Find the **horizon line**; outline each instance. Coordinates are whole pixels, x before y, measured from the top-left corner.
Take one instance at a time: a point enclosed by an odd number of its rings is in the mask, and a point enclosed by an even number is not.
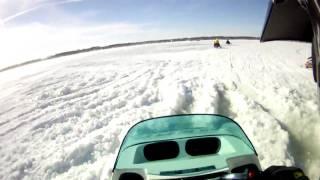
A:
[[[23,66],[53,59],[77,54],[89,52],[94,51],[103,50],[122,47],[135,46],[148,44],[152,44],[174,42],[189,41],[193,41],[210,40],[215,38],[222,39],[232,39],[253,40],[259,40],[260,38],[261,37],[251,36],[225,36],[220,35],[216,36],[202,36],[190,37],[178,38],[166,39],[154,40],[138,41],[134,42],[118,43],[102,46],[92,46],[88,48],[79,49],[60,52],[52,55],[50,55],[44,58],[38,58],[30,60],[17,64],[13,65],[0,69],[0,73],[9,70],[17,68]]]

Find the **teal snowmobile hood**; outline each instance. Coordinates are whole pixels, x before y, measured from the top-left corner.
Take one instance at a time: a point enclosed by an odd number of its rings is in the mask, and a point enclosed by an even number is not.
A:
[[[240,157],[252,156],[256,157],[257,154],[252,144],[240,126],[236,122],[229,118],[220,115],[198,114],[190,114],[188,115],[179,115],[154,118],[142,121],[133,126],[128,132],[121,145],[114,167],[113,171],[124,169],[143,169],[148,175],[163,176],[170,176],[197,173],[205,171],[226,171],[229,167],[228,160]]]

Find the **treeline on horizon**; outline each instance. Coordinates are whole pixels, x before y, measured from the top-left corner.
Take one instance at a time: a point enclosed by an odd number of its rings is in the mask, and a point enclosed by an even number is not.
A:
[[[154,40],[137,42],[123,43],[114,44],[105,46],[97,46],[88,48],[69,51],[64,52],[53,55],[46,58],[44,59],[50,59],[65,56],[92,51],[99,50],[109,49],[114,48],[130,46],[141,45],[147,44],[162,43],[172,42],[187,41],[194,41],[207,40],[211,40],[216,38],[221,39],[228,39],[232,40],[233,39],[252,40],[256,40],[260,39],[257,37],[241,36],[237,37],[217,36],[209,36],[205,37],[201,37],[181,38],[168,39],[160,40]]]
[[[211,40],[216,38],[221,39],[227,39],[232,40],[236,39],[241,40],[256,40],[260,39],[258,37],[242,36],[234,36],[230,37],[226,36],[207,36],[205,37],[201,37],[181,38],[168,39],[160,40],[154,40],[137,42],[121,43],[104,46],[96,46],[88,48],[62,52],[49,56],[45,58],[41,58],[28,61],[18,64],[14,65],[1,69],[0,68],[0,72],[1,72],[12,69],[18,67],[38,62],[55,58],[72,55],[82,53],[99,50],[109,49],[114,48],[130,46],[160,43],[174,42],[185,41],[194,41],[207,40]]]

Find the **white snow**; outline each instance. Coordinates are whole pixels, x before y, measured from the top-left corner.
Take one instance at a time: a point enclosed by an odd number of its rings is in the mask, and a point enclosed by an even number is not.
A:
[[[157,116],[182,113],[219,113],[235,119],[244,129],[256,148],[263,168],[273,165],[296,165],[303,168],[312,179],[319,179],[320,155],[320,116],[317,110],[317,95],[316,86],[312,78],[312,72],[302,66],[310,54],[310,44],[287,42],[277,42],[261,44],[257,41],[238,41],[232,41],[233,45],[214,50],[210,41],[166,43],[128,47],[85,53],[32,64],[0,73],[0,179],[98,179],[109,175],[120,144],[128,128],[140,120]]]

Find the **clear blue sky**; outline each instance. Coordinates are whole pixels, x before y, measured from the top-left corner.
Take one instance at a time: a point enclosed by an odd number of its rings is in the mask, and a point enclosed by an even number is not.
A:
[[[194,32],[193,34],[204,35],[209,35],[211,31],[213,35],[222,35],[227,34],[260,36],[265,17],[268,4],[268,0],[84,0],[77,2],[62,4],[56,7],[62,14],[67,14],[73,17],[78,17],[83,21],[95,24],[112,23],[117,23],[146,24],[153,28],[161,29],[165,33],[167,29],[177,32],[183,31]],[[56,23],[62,21],[72,23],[74,19],[68,19],[69,16],[53,19],[47,7],[42,7],[15,19],[13,23],[27,23],[36,21],[43,23]]]
[[[71,50],[118,43],[174,38],[217,35],[236,36],[242,35],[251,36],[260,36],[262,31],[269,0],[3,0],[0,4],[0,47],[6,47],[6,51],[3,51],[0,55],[0,59],[7,59],[9,64],[15,60],[34,59],[65,51]]]

